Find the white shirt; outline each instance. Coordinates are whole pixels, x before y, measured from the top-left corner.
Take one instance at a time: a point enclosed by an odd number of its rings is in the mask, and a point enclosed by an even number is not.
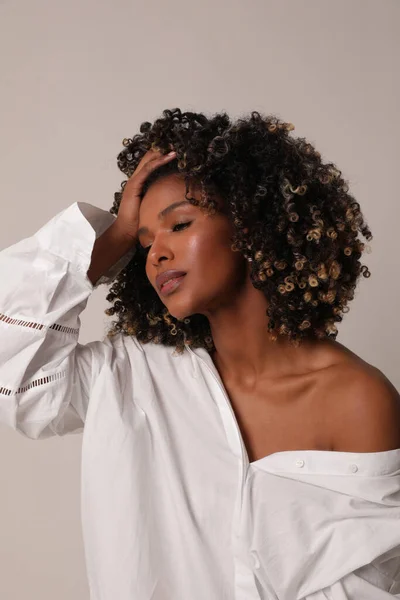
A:
[[[93,286],[87,276],[94,241],[116,218],[108,212],[86,203],[74,203],[43,226],[37,233],[0,252],[0,420],[32,439],[83,432],[82,463],[82,524],[91,600],[383,600],[400,596],[400,450],[372,453],[313,451],[280,451],[249,464],[240,431],[221,379],[207,351],[187,348],[178,356],[171,347],[139,343],[136,338],[120,336],[84,344],[78,342],[80,315],[96,286],[111,281],[132,256],[130,252]]]

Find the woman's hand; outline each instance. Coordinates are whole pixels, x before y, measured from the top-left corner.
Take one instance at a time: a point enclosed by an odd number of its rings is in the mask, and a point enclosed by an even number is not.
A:
[[[148,150],[142,158],[134,172],[127,182],[124,189],[117,217],[113,227],[124,237],[136,241],[138,228],[139,216],[139,210],[141,199],[140,197],[143,185],[150,173],[162,165],[172,160],[177,156],[175,150],[164,156],[160,151]]]

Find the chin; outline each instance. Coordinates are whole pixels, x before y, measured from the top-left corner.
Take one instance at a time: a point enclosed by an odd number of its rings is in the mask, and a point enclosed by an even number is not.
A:
[[[181,306],[182,307],[168,306],[166,305],[170,314],[175,318],[182,321],[186,318],[187,318],[194,314],[195,311],[192,311],[185,307]]]
[[[168,299],[167,297],[167,302],[163,302],[166,307],[171,315],[175,318],[182,321],[186,318],[188,318],[194,314],[200,313],[200,307],[198,306],[198,302],[191,301],[182,297],[178,299],[178,295],[171,295]]]

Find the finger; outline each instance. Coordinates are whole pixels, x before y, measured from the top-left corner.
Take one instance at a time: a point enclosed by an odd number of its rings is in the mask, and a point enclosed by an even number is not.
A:
[[[152,172],[162,165],[172,160],[176,157],[176,152],[171,152],[170,154],[158,156],[156,159],[148,161],[141,166],[143,167],[139,170],[140,171],[136,170],[128,181],[125,189],[129,190],[129,194],[139,196],[146,180]]]
[[[167,154],[163,154],[158,150],[151,149],[147,151],[145,155],[142,158],[135,170],[132,176],[141,172],[143,168],[152,163],[156,163],[160,165],[171,160],[176,157],[176,153],[177,152],[173,151]],[[156,164],[153,164],[154,168],[156,167]]]
[[[158,152],[157,151],[156,156],[151,157],[150,159],[143,163],[140,169],[136,169],[133,176],[138,176],[142,181],[142,178],[146,178],[151,172],[163,164],[167,163],[175,158],[176,158],[176,153],[177,152],[173,151],[165,155]]]

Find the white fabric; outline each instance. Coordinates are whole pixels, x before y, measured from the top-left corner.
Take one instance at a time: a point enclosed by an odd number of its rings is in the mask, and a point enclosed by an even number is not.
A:
[[[383,600],[400,596],[400,450],[375,453],[345,453],[318,451],[280,451],[249,464],[238,426],[222,382],[207,351],[186,349],[183,355],[174,354],[174,349],[118,336],[81,345],[78,341],[81,314],[94,287],[86,275],[95,238],[115,219],[111,214],[87,203],[74,203],[43,226],[36,234],[0,252],[0,420],[31,439],[44,439],[50,436],[83,432],[82,465],[82,523],[91,600]],[[133,255],[131,251],[98,284],[110,282]]]

